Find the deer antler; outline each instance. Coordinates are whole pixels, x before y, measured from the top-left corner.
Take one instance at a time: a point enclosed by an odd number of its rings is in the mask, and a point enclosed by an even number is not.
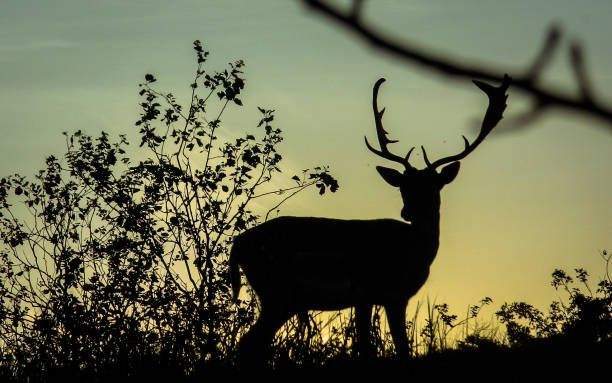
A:
[[[486,93],[489,99],[489,105],[487,109],[481,125],[481,129],[479,135],[471,145],[464,135],[465,149],[459,154],[439,159],[432,164],[428,159],[425,149],[421,146],[425,162],[428,168],[433,170],[442,165],[448,163],[461,160],[469,154],[480,144],[499,122],[503,118],[503,113],[507,105],[506,102],[508,96],[506,92],[511,82],[511,78],[506,74],[500,87],[495,87],[477,80],[473,80],[474,84],[479,87],[482,91]]]
[[[381,150],[376,149],[370,145],[366,137],[364,136],[366,146],[371,151],[377,155],[386,159],[403,164],[408,169],[414,168],[409,164],[409,158],[414,148],[413,146],[404,157],[399,156],[390,152],[387,147],[387,144],[399,142],[396,140],[390,140],[387,136],[388,132],[384,130],[382,123],[382,117],[385,111],[385,107],[379,112],[377,102],[378,91],[381,84],[386,81],[384,78],[380,78],[375,84],[373,88],[373,109],[378,140]]]

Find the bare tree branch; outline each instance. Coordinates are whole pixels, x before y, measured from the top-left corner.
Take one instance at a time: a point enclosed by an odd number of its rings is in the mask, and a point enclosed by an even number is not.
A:
[[[595,98],[586,73],[582,48],[578,43],[573,43],[569,53],[572,66],[578,86],[579,94],[573,95],[559,92],[537,84],[539,77],[557,49],[561,33],[559,27],[552,26],[539,53],[526,71],[518,74],[511,70],[484,67],[473,64],[461,64],[447,57],[433,54],[424,49],[413,46],[396,40],[365,24],[362,17],[363,0],[354,0],[353,5],[348,12],[344,11],[321,0],[302,0],[303,4],[311,9],[318,12],[351,31],[375,48],[401,59],[409,61],[442,74],[464,78],[477,78],[490,81],[502,82],[505,73],[510,73],[513,79],[512,88],[521,90],[533,98],[533,109],[524,116],[516,120],[524,122],[532,121],[544,111],[554,107],[580,113],[586,116],[596,117],[608,123],[608,127],[612,132],[612,107],[602,103]]]

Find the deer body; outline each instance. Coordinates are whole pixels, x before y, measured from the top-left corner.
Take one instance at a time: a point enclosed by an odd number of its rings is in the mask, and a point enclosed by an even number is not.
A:
[[[416,169],[408,161],[414,147],[403,157],[389,152],[387,145],[396,142],[388,139],[381,122],[384,110],[378,111],[377,100],[378,90],[384,79],[378,80],[373,89],[373,111],[380,149],[375,149],[365,140],[367,148],[378,156],[404,165],[404,173],[391,168],[376,166],[377,171],[389,185],[399,188],[403,203],[401,216],[405,222],[391,219],[363,220],[346,220],[310,217],[280,217],[250,229],[236,237],[230,257],[230,270],[234,298],[237,298],[241,286],[239,267],[243,269],[245,275],[259,299],[261,310],[256,322],[240,341],[240,355],[246,363],[266,357],[266,351],[277,329],[295,314],[301,314],[309,310],[334,310],[355,307],[357,335],[357,349],[361,355],[371,355],[370,334],[371,311],[374,304],[384,306],[396,351],[404,357],[410,353],[405,326],[405,311],[408,301],[428,279],[430,266],[437,254],[439,244],[440,194],[442,188],[456,178],[460,167],[460,161],[476,148],[501,119],[506,106],[506,92],[511,79],[506,76],[502,85],[497,87],[474,81],[488,96],[489,104],[478,136],[471,145],[464,136],[465,149],[459,154],[443,158],[431,164],[422,146],[425,169]]]
[[[269,300],[294,314],[305,307],[312,310],[337,310],[362,304],[373,305],[385,305],[399,300],[403,302],[415,294],[425,281],[429,273],[429,266],[435,257],[438,246],[438,236],[426,230],[418,230],[412,225],[391,219],[369,220],[346,220],[306,217],[280,217],[249,230],[236,238],[232,255],[233,275],[237,275],[237,265],[241,266],[249,282],[258,295],[264,307]],[[238,293],[240,282],[235,276],[233,280],[234,296]],[[394,238],[386,242],[378,238]],[[309,237],[301,237],[300,233],[307,233]],[[420,243],[416,249],[414,243]]]

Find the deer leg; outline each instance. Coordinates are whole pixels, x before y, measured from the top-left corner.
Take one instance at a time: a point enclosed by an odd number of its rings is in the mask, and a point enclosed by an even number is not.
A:
[[[360,357],[367,358],[374,356],[374,350],[372,346],[370,334],[372,305],[361,305],[355,307],[355,318],[357,334],[357,350]]]
[[[396,352],[402,359],[410,356],[410,352],[406,330],[406,302],[400,302],[400,303],[385,305],[385,310],[393,341],[394,341]]]
[[[239,358],[241,365],[246,366],[262,365],[271,355],[271,344],[276,331],[293,315],[282,312],[284,311],[265,310],[262,304],[262,309],[257,320],[243,337],[240,341],[239,348]]]

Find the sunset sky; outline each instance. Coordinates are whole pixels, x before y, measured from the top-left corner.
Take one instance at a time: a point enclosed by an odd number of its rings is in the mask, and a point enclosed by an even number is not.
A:
[[[32,176],[48,155],[64,153],[63,131],[82,130],[94,135],[101,131],[135,137],[133,123],[138,119],[138,84],[148,72],[159,78],[158,87],[185,99],[194,70],[193,41],[199,38],[211,53],[210,70],[222,69],[229,60],[246,60],[244,106],[227,111],[223,126],[234,133],[257,125],[259,106],[276,110],[276,123],[285,133],[283,169],[288,177],[304,168],[327,163],[341,184],[339,192],[319,198],[314,190],[291,201],[281,214],[363,219],[384,217],[400,219],[400,193],[384,183],[373,168],[377,165],[394,166],[368,152],[363,142],[364,134],[376,143],[371,106],[371,87],[380,76],[387,79],[379,94],[379,106],[388,108],[383,121],[392,138],[400,140],[390,148],[403,156],[411,146],[425,145],[431,159],[457,153],[463,148],[462,134],[472,141],[487,104],[486,96],[469,81],[447,78],[374,50],[353,35],[303,7],[299,1],[281,0],[90,1],[74,0],[2,0],[0,12],[0,176],[16,172]],[[549,284],[552,269],[586,267],[596,285],[603,272],[599,251],[612,248],[612,129],[609,123],[553,109],[529,126],[516,126],[506,122],[529,106],[529,98],[510,87],[506,119],[474,153],[464,159],[457,179],[442,191],[441,246],[427,283],[417,297],[450,303],[452,312],[463,314],[467,306],[488,295],[495,300],[490,314],[506,301],[524,300],[544,309],[558,295]],[[548,29],[554,22],[563,29],[563,41],[542,81],[565,91],[576,91],[567,56],[570,41],[583,43],[591,79],[598,96],[612,104],[612,51],[610,47],[612,4],[609,0],[421,1],[382,0],[365,2],[365,20],[389,34],[462,61],[507,68],[510,75],[519,76],[535,56]],[[414,165],[422,168],[422,156],[414,151]]]

